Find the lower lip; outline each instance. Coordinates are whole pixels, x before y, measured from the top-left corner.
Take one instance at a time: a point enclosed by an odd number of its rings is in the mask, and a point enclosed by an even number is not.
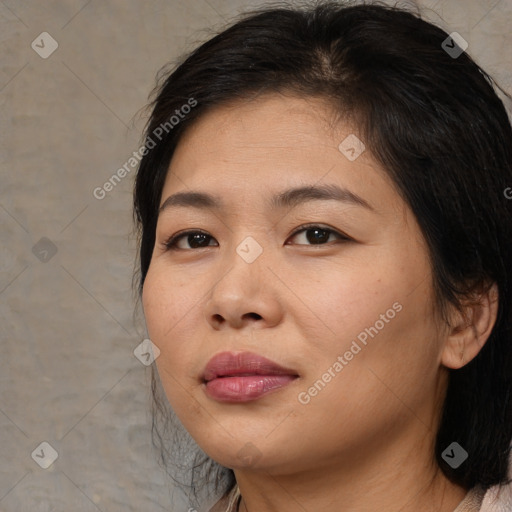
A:
[[[250,376],[219,377],[210,381],[205,384],[205,390],[207,395],[214,400],[225,402],[245,402],[258,399],[264,395],[286,386],[298,377],[290,375],[253,375]]]

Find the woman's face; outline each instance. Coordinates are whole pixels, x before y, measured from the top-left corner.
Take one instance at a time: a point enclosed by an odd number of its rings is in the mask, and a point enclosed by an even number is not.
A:
[[[431,452],[432,429],[446,382],[441,363],[442,341],[433,311],[432,277],[425,244],[415,219],[369,151],[357,145],[355,126],[332,123],[328,106],[319,99],[302,99],[275,94],[211,110],[186,132],[176,149],[163,190],[154,251],[143,289],[143,304],[150,338],[161,351],[156,363],[169,402],[188,431],[206,453],[226,467],[263,469],[282,473],[329,466],[362,464],[388,450],[403,458]],[[256,358],[260,355],[287,370],[279,375]],[[164,245],[172,235],[189,231],[201,231],[192,236],[181,236],[168,250]],[[205,375],[205,367],[212,357],[220,353],[217,369]],[[211,196],[211,201],[201,196],[171,196],[192,193]]]

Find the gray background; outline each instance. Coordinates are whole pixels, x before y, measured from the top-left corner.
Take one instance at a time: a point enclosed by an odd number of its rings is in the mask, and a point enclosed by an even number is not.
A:
[[[135,313],[130,281],[136,255],[131,222],[131,193],[134,170],[100,201],[91,193],[111,177],[139,147],[146,114],[143,110],[158,69],[204,40],[244,8],[260,6],[263,2],[247,0],[108,0],[29,1],[0,0],[0,184],[0,512],[22,511],[153,512],[167,510],[186,511],[189,507],[159,467],[149,438],[149,369],[134,356],[133,350],[146,337],[141,312]],[[425,15],[451,32],[456,30],[469,42],[468,52],[508,90],[512,93],[512,0],[424,0]],[[58,459],[47,469],[40,468],[30,455],[45,440],[58,452]],[[58,49],[44,60],[30,45],[43,32],[48,32],[58,43]]]

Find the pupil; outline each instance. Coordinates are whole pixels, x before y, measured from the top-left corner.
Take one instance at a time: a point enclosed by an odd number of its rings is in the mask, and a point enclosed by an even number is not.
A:
[[[306,231],[307,236],[308,242],[312,243],[327,242],[329,237],[329,235],[328,231],[324,229],[313,228]],[[314,235],[309,237],[309,233],[314,233]]]
[[[208,246],[208,239],[207,241],[208,235],[199,233],[195,233],[197,234],[192,234],[188,236],[188,242],[191,247],[201,247]]]

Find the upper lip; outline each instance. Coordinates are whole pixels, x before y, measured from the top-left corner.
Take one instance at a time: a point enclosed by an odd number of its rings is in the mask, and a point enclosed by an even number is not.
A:
[[[231,352],[222,352],[215,355],[210,359],[205,368],[203,374],[203,381],[207,382],[216,378],[221,377],[248,375],[289,375],[298,376],[296,371],[282,366],[260,355],[249,352],[243,352],[239,353]]]

